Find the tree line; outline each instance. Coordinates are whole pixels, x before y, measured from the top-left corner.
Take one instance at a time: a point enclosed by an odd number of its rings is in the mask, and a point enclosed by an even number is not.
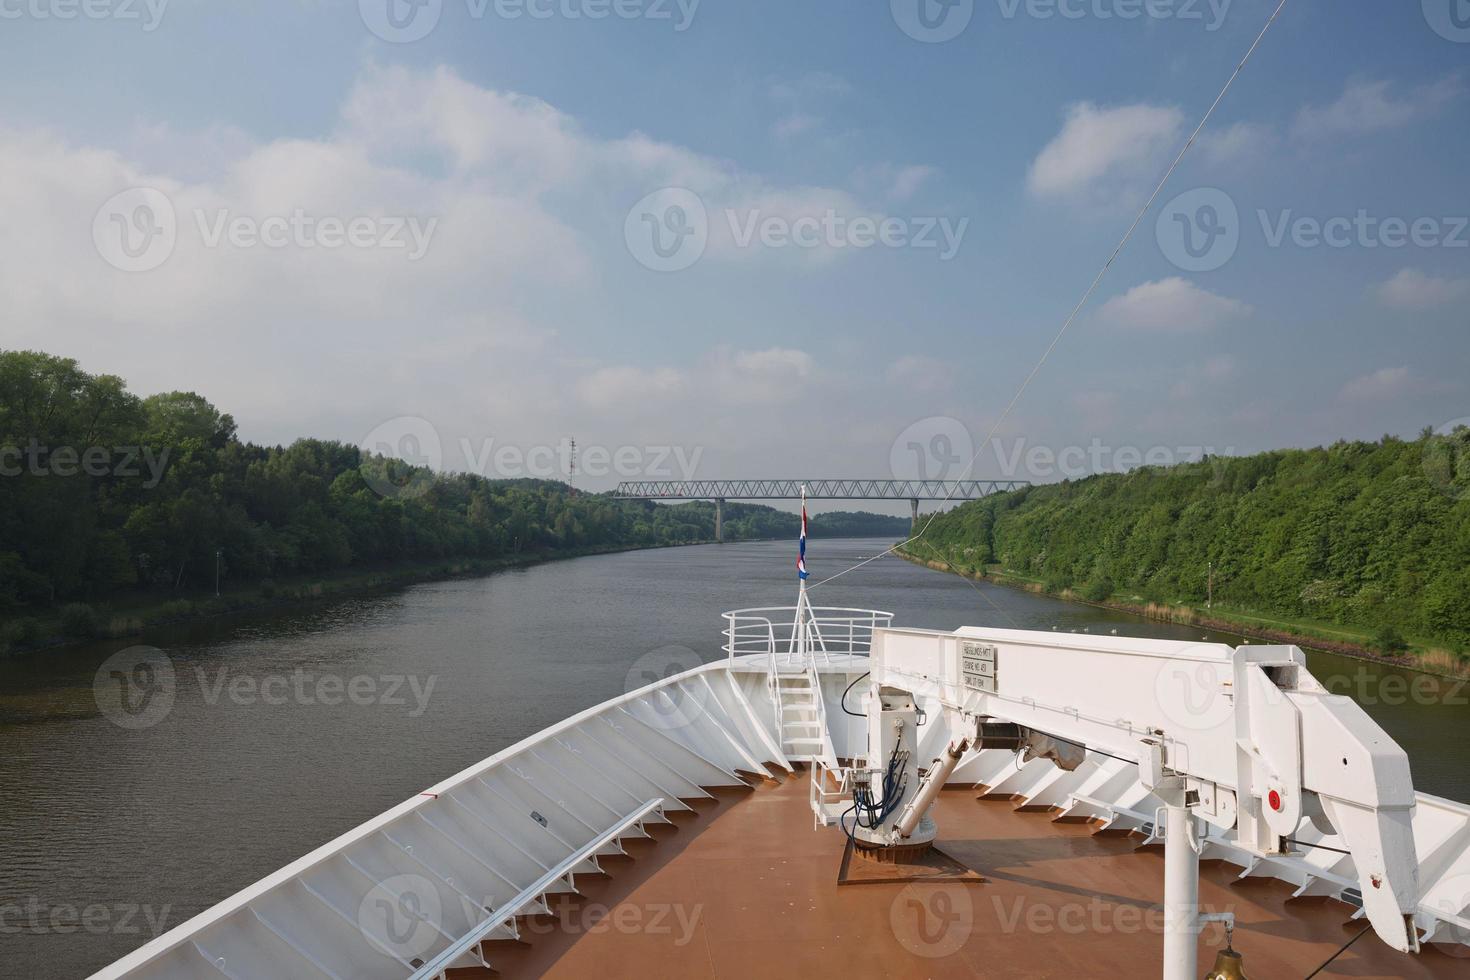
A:
[[[1425,430],[1416,440],[1385,436],[1378,442],[1342,442],[1323,448],[1275,451],[1241,458],[1217,458],[1166,468],[1150,468],[1025,489],[966,504],[934,518],[922,540],[907,549],[919,558],[939,558],[972,573],[992,566],[1042,582],[1048,591],[1074,590],[1097,602],[1116,596],[1200,606],[1209,599],[1241,610],[1352,626],[1376,633],[1381,647],[1403,648],[1406,633],[1462,651],[1470,646],[1470,429],[1461,427],[1446,435]]]
[[[494,480],[470,474],[439,474],[335,441],[304,438],[288,446],[263,446],[239,440],[234,420],[196,393],[175,392],[139,398],[116,376],[86,374],[73,360],[35,352],[0,350],[0,616],[19,616],[69,602],[93,602],[124,595],[185,595],[213,589],[217,563],[227,587],[406,561],[546,555],[709,541],[714,537],[714,504],[706,502],[666,505],[574,491],[564,483],[536,480]],[[797,516],[766,507],[726,504],[724,526],[727,541],[797,535]],[[870,514],[826,514],[812,523],[830,534],[897,534],[908,522]]]

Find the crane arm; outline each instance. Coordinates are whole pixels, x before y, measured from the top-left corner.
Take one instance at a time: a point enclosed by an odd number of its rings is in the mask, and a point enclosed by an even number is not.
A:
[[[1137,762],[1142,782],[1163,801],[1236,836],[1237,845],[1264,858],[1285,853],[1304,821],[1326,822],[1345,840],[1360,878],[1364,914],[1383,941],[1402,951],[1418,951],[1413,915],[1419,891],[1418,862],[1411,825],[1415,799],[1407,755],[1353,700],[1328,693],[1307,670],[1305,656],[1297,647],[1228,645],[966,628],[951,633],[889,629],[876,631],[872,651],[874,684],[901,687],[941,703],[952,738],[896,819],[898,836],[917,825],[968,748],[988,747],[984,727],[1008,723],[1034,755],[1071,743]]]

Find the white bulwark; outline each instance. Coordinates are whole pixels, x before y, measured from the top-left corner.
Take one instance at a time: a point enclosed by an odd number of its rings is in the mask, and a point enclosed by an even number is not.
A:
[[[1189,861],[1220,859],[1238,865],[1241,877],[1272,877],[1292,884],[1298,897],[1332,897],[1353,905],[1387,943],[1408,951],[1423,942],[1470,944],[1464,884],[1470,874],[1470,807],[1413,792],[1404,754],[1354,703],[1321,690],[1296,648],[1225,645],[971,628],[942,632],[891,628],[891,613],[814,607],[726,613],[725,657],[605,702],[552,726],[434,786],[205,912],[98,973],[95,980],[217,978],[429,978],[464,966],[491,967],[483,941],[515,937],[518,915],[542,909],[629,840],[716,788],[809,766],[814,822],[831,829],[851,807],[855,778],[884,764],[869,757],[864,685],[908,692],[917,719],[912,754],[925,778],[953,786],[981,784],[1024,803],[1158,840],[1161,811],[1192,837],[1189,860],[1170,856],[1170,887],[1189,886]],[[1166,976],[1188,964],[1169,931],[1199,924],[1176,916],[1166,927]],[[1022,747],[985,748],[986,731],[1016,731]],[[905,811],[895,834],[920,824],[924,814]],[[909,806],[926,806],[938,786],[924,785]]]

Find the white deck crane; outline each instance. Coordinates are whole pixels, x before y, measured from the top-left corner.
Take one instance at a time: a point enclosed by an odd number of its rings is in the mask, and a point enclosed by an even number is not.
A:
[[[1416,800],[1406,753],[1352,700],[1328,693],[1308,671],[1304,653],[1297,647],[1227,645],[965,628],[952,633],[893,629],[875,631],[869,696],[869,770],[858,777],[877,822],[861,831],[860,846],[907,848],[933,837],[932,803],[967,753],[985,747],[1017,747],[1075,770],[1089,750],[1136,762],[1142,782],[1163,805],[1166,850],[1164,980],[1197,978],[1196,941],[1200,929],[1198,821],[1233,833],[1236,845],[1264,858],[1288,853],[1291,840],[1308,820],[1341,836],[1357,870],[1365,917],[1385,943],[1406,953],[1419,950],[1413,916],[1420,891],[1412,818]],[[942,705],[942,716],[926,719],[949,730],[948,747],[933,760],[917,758],[913,745],[917,702]],[[882,800],[885,786],[896,799]]]

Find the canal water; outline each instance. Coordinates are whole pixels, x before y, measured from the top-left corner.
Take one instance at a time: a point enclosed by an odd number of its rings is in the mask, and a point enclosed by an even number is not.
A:
[[[137,639],[0,661],[0,976],[82,977],[232,893],[429,786],[560,719],[638,686],[675,667],[720,657],[721,611],[795,601],[794,543],[767,542],[671,549],[591,557],[276,613],[256,614],[158,631],[140,641],[162,650],[154,666],[171,674],[172,684],[146,678],[166,695],[123,711],[111,690],[114,656]],[[966,580],[888,557],[819,588],[813,603],[892,610],[896,624],[942,629],[973,625],[1239,642],[1227,634],[1165,624]],[[1421,791],[1470,800],[1470,768],[1463,763],[1470,724],[1470,688],[1427,682],[1400,670],[1314,653],[1311,668],[1335,690],[1353,695],[1410,752]],[[813,583],[883,549],[885,540],[812,541],[809,557]]]

